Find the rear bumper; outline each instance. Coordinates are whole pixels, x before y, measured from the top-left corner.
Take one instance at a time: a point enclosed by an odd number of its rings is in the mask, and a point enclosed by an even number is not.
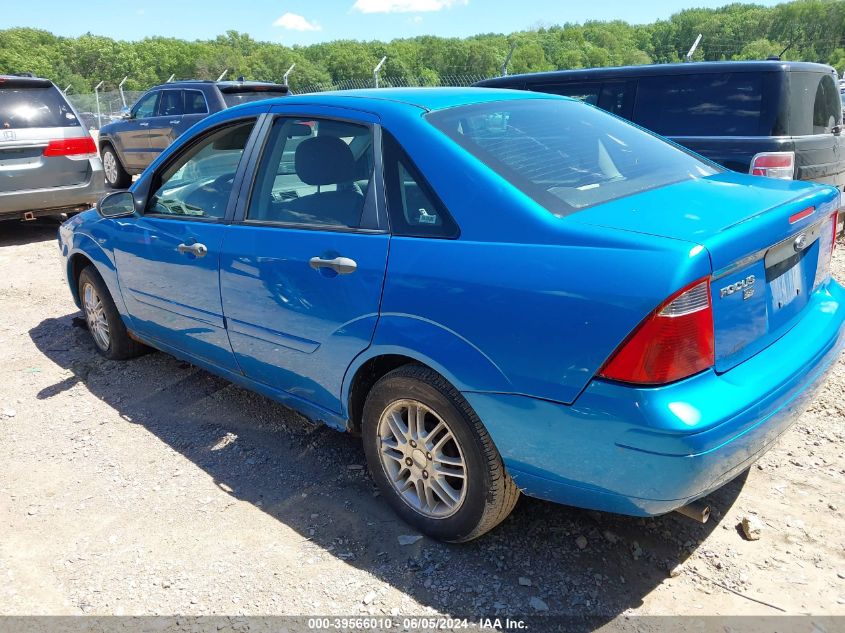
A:
[[[516,483],[526,494],[565,504],[638,516],[657,515],[673,510],[716,489],[749,467],[803,412],[845,346],[845,290],[833,281],[826,291],[816,293],[802,320],[776,343],[722,375],[709,371],[661,388],[643,389],[596,380],[592,382],[572,406],[516,395],[469,393],[464,394],[486,425]]]
[[[44,215],[89,207],[97,203],[104,194],[105,190],[104,179],[102,164],[99,158],[89,159],[91,175],[87,181],[77,185],[0,193],[0,219],[15,219],[23,217],[27,212],[31,212],[35,215]]]

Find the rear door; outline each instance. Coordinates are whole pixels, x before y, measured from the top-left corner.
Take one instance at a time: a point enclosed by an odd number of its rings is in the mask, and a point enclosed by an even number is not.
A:
[[[194,356],[223,369],[237,372],[237,365],[230,347],[221,308],[219,277],[220,249],[227,226],[227,218],[234,204],[234,185],[243,156],[256,122],[255,118],[247,117],[224,123],[206,132],[160,168],[151,178],[145,209],[142,215],[119,220],[120,228],[114,232],[114,251],[121,288],[135,330],[143,337]]]
[[[149,140],[151,156],[153,160],[173,142],[178,135],[181,127],[184,108],[184,94],[182,90],[165,89],[161,91],[156,115],[149,120]]]
[[[56,87],[46,80],[3,78],[0,82],[0,194],[77,185],[87,182],[91,177],[90,154],[68,152],[66,143],[61,150],[58,141],[70,139],[86,139],[88,131],[81,125],[72,109]]]
[[[277,114],[259,162],[249,198],[249,183],[245,183],[241,220],[230,227],[223,245],[221,263],[221,293],[232,347],[240,367],[250,378],[334,412],[341,411],[340,394],[343,375],[355,356],[370,345],[377,319],[387,260],[389,238],[385,224],[377,146],[378,130],[374,116],[338,109],[309,108],[309,115],[277,106],[273,111]]]
[[[205,94],[199,90],[184,90],[184,112],[181,118],[181,122],[175,133],[176,139],[180,136],[194,125],[209,115],[210,111]]]

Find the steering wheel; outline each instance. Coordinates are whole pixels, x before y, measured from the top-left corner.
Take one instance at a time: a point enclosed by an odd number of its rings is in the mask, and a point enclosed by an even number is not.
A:
[[[231,191],[235,175],[234,173],[228,173],[217,177],[211,182],[199,188],[193,192],[185,199],[185,203],[198,208],[203,209],[203,216],[219,217],[224,214],[220,212],[222,205],[224,211],[229,199],[229,194]]]

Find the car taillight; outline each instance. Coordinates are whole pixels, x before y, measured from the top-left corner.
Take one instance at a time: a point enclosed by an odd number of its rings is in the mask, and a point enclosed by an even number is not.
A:
[[[658,385],[680,380],[713,366],[715,361],[713,315],[709,279],[703,279],[695,282],[672,296],[647,317],[617,349],[599,372],[601,377],[622,382],[646,385]]]
[[[753,175],[790,180],[794,178],[795,164],[795,156],[794,152],[768,152],[757,154],[753,157],[750,168],[750,173]]]
[[[84,137],[51,140],[43,151],[43,155],[48,157],[63,156],[73,159],[87,159],[97,155],[97,148],[92,137],[89,135]]]
[[[835,248],[838,226],[838,219],[839,213],[835,210],[828,218],[822,227],[819,239],[819,246],[818,259],[814,284],[814,289],[828,280],[831,275],[831,264],[832,254]]]

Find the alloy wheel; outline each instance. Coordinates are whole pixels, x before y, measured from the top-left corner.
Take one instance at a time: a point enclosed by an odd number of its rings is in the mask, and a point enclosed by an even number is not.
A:
[[[104,350],[108,350],[110,343],[110,336],[109,327],[103,303],[96,290],[93,285],[89,283],[85,283],[82,290],[83,298],[83,305],[88,327],[98,347]]]
[[[116,183],[118,179],[118,168],[116,159],[114,155],[111,151],[106,151],[103,156],[103,167],[105,172],[106,178],[110,184]]]
[[[378,428],[380,462],[388,480],[398,494],[410,507],[427,517],[441,519],[451,516],[459,510],[466,496],[467,488],[467,468],[463,453],[456,437],[443,418],[426,405],[416,400],[400,400],[390,404],[381,415]]]

